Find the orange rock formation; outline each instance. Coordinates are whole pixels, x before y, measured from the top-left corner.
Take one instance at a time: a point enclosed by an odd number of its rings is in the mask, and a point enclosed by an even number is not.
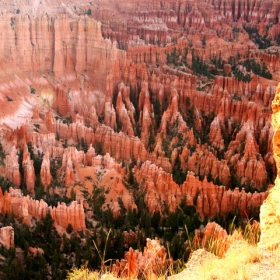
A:
[[[239,209],[241,216],[245,218],[250,216],[251,211],[261,206],[268,194],[268,192],[260,193],[246,193],[243,188],[241,192],[237,189],[233,190],[228,190],[223,186],[214,185],[212,182],[208,182],[206,178],[201,182],[192,172],[188,172],[186,180],[182,185],[178,185],[172,180],[172,175],[165,172],[160,168],[148,161],[141,166],[140,170],[136,169],[135,172],[135,176],[139,183],[146,191],[145,200],[150,212],[159,211],[163,208],[163,200],[167,203],[170,211],[175,211],[182,199],[186,199],[187,205],[195,205],[198,212],[202,218],[206,216],[210,218],[216,215],[224,215],[229,212],[233,212],[237,209]]]
[[[43,158],[41,166],[40,175],[41,181],[44,187],[50,185],[52,179],[50,171],[50,162],[49,151],[48,148],[43,157]]]
[[[32,195],[34,195],[35,179],[35,173],[33,161],[30,159],[30,155],[28,151],[26,144],[24,147],[23,153],[23,157],[22,164],[24,175],[24,181],[26,185],[28,192]]]
[[[196,230],[194,239],[193,240],[193,244],[197,249],[202,247],[206,249],[207,250],[211,250],[213,253],[218,254],[219,257],[223,257],[223,256],[231,245],[231,241],[225,229],[224,229],[219,225],[214,222],[210,223],[209,222],[203,230]]]
[[[21,178],[19,170],[18,156],[15,147],[13,147],[9,155],[6,156],[5,163],[5,176],[17,187],[19,186],[21,182]]]
[[[160,274],[161,269],[164,268],[167,263],[167,258],[165,248],[161,246],[159,240],[152,240],[147,237],[147,243],[145,249],[144,247],[144,252],[140,252],[137,250],[134,251],[131,247],[125,254],[125,258],[119,262],[117,261],[113,268],[113,273],[116,277],[120,276],[124,277],[128,277],[131,279],[137,279],[137,276],[144,275],[150,279],[151,277],[155,277]]]
[[[85,223],[85,216],[84,212],[83,205],[78,203],[74,201],[68,206],[64,203],[58,205],[58,207],[49,207],[45,201],[41,200],[34,200],[28,196],[23,196],[20,190],[15,190],[10,188],[9,192],[6,191],[3,196],[2,190],[0,190],[0,213],[4,214],[6,213],[10,214],[13,213],[16,217],[23,218],[23,222],[29,225],[29,215],[39,219],[45,217],[47,213],[50,213],[56,225],[58,225],[66,229],[69,223],[71,224],[74,230],[82,230],[86,228]]]
[[[14,247],[14,231],[13,227],[9,226],[4,227],[0,228],[0,243],[6,247],[8,250],[10,247]]]

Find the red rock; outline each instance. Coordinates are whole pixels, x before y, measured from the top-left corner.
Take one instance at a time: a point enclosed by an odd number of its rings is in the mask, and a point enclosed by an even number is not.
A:
[[[52,178],[50,171],[50,159],[49,150],[47,149],[43,157],[43,158],[41,166],[40,174],[41,182],[43,185],[45,187],[49,185],[50,185]]]
[[[36,218],[40,219],[46,216],[47,213],[50,213],[56,225],[58,225],[66,229],[69,223],[72,225],[73,229],[78,230],[82,230],[86,228],[85,223],[85,216],[84,212],[83,205],[78,203],[74,201],[68,206],[64,203],[58,205],[58,207],[54,208],[48,206],[45,201],[41,200],[34,200],[28,196],[23,196],[20,190],[15,190],[11,188],[9,192],[6,191],[4,195],[0,191],[0,213],[4,214],[6,213],[10,214],[14,213],[15,217],[23,218],[23,222],[29,225],[29,215],[33,216]]]
[[[87,152],[85,156],[85,163],[87,166],[91,166],[93,164],[93,160],[96,155],[95,150],[92,146],[92,144],[90,144],[90,145]]]
[[[50,210],[51,215],[54,220],[56,224],[66,229],[70,223],[72,225],[73,229],[78,231],[82,230],[86,228],[85,221],[85,216],[83,207],[82,203],[78,204],[77,201],[73,201],[68,207],[65,203],[59,203],[57,207]]]
[[[67,164],[65,176],[65,182],[64,180],[65,186],[69,186],[74,183],[75,179],[74,171],[72,166],[73,164],[70,158],[67,162]]]
[[[195,205],[198,212],[202,218],[206,216],[210,218],[217,214],[223,216],[229,212],[233,212],[238,208],[240,211],[241,216],[245,218],[249,216],[252,209],[260,206],[267,196],[269,192],[250,194],[252,193],[245,193],[244,189],[240,192],[237,188],[234,191],[228,190],[223,186],[217,186],[212,183],[207,182],[206,177],[203,181],[199,181],[198,177],[195,177],[193,173],[189,172],[188,173],[186,180],[180,187],[172,180],[172,176],[150,162],[145,162],[139,170],[135,170],[135,176],[137,180],[143,187],[146,191],[145,200],[150,212],[159,211],[164,208],[161,202],[165,201],[169,207],[169,211],[174,212],[184,197],[187,197],[187,205]]]
[[[58,114],[64,117],[66,117],[67,116],[69,111],[69,107],[67,98],[66,93],[63,89],[57,86],[55,89],[55,102],[53,105]]]
[[[210,129],[210,133],[209,138],[212,144],[221,150],[222,150],[225,148],[224,144],[224,140],[222,135],[221,128],[222,125],[221,125],[219,117],[217,115],[211,124]]]
[[[196,230],[194,239],[193,240],[193,244],[196,248],[200,248],[202,247],[216,254],[220,257],[223,257],[229,248],[231,244],[231,239],[228,235],[225,229],[224,230],[221,226],[214,222],[210,222],[206,226],[203,230]]]
[[[35,257],[39,255],[43,255],[44,253],[43,249],[39,248],[28,247],[28,250],[32,257]]]
[[[207,147],[203,147],[197,146],[195,152],[191,153],[185,149],[186,152],[185,157],[180,155],[181,162],[186,162],[182,166],[185,170],[189,170],[195,172],[193,173],[199,174],[203,176],[208,176],[208,174],[212,174],[213,179],[218,179],[226,186],[228,186],[230,179],[230,171],[228,166],[225,160],[218,160],[214,154],[209,151]]]
[[[168,262],[165,249],[160,243],[158,239],[152,240],[147,237],[147,243],[143,253],[138,251],[131,248],[125,254],[125,258],[119,262],[116,263],[113,267],[113,273],[116,277],[120,276],[124,277],[128,277],[132,279],[136,279],[140,275],[146,275],[146,277],[156,277],[160,275],[161,271],[165,266]]]
[[[13,227],[9,226],[5,227],[0,228],[0,243],[6,247],[8,249],[12,247],[14,247],[14,231]]]
[[[104,113],[105,115],[104,121],[105,125],[109,126],[110,127],[111,127],[115,132],[117,128],[116,119],[116,113],[114,108],[111,102],[106,102],[105,105]]]
[[[13,146],[9,155],[6,156],[5,161],[5,176],[15,185],[13,186],[19,187],[21,182],[21,178],[19,170],[18,156],[17,153],[16,148]]]
[[[117,117],[119,124],[121,130],[126,134],[133,137],[134,133],[130,119],[128,113],[127,108],[126,110],[125,105],[122,100],[122,95],[121,90],[118,94],[116,108]]]
[[[28,192],[32,195],[36,194],[35,193],[34,186],[35,188],[35,172],[33,160],[30,159],[30,154],[29,154],[27,146],[25,144],[23,152],[23,156],[22,165],[24,173],[24,181],[26,185]]]

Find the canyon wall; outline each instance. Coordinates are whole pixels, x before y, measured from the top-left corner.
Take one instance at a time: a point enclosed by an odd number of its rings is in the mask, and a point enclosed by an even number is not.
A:
[[[101,90],[105,91],[105,85],[103,77],[110,71],[110,65],[112,60],[117,60],[124,59],[125,54],[119,50],[108,40],[103,39],[101,33],[101,25],[93,19],[86,16],[76,18],[65,15],[58,15],[53,17],[42,15],[35,18],[31,18],[26,15],[9,14],[5,13],[0,15],[1,38],[0,53],[0,57],[4,59],[24,71],[29,72],[34,72],[39,71],[42,73],[54,72],[56,77],[63,77],[69,74],[79,76],[83,74],[89,75],[89,78],[94,85],[96,90]]]

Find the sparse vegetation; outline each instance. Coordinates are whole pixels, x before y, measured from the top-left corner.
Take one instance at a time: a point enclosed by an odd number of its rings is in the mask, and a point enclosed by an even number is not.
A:
[[[256,44],[258,45],[259,49],[266,49],[270,47],[271,45],[271,39],[270,39],[265,35],[266,36],[261,36],[256,28],[253,28],[248,26],[244,26],[245,31],[249,34],[250,39]]]
[[[256,246],[259,239],[259,227],[249,221],[246,224],[243,230],[234,226],[235,217],[231,223],[230,230],[231,238],[226,242],[230,242],[230,244],[224,244],[225,240],[226,239],[210,237],[206,244],[202,244],[203,247],[200,249],[190,244],[190,248],[192,253],[188,263],[186,265],[186,269],[181,272],[182,268],[178,269],[175,264],[171,263],[164,271],[159,271],[159,275],[156,275],[157,279],[166,279],[167,276],[174,276],[174,279],[218,279],[218,280],[233,279],[239,280],[243,279],[252,279],[256,272],[256,268],[261,271],[262,257],[267,260],[267,256],[263,256]],[[110,268],[108,265],[106,270],[103,265],[103,269],[99,271],[91,271],[86,268],[78,269],[80,270],[75,269],[68,275],[68,279],[75,280],[87,274],[88,279],[98,279],[99,276],[106,274],[107,279],[116,279],[110,272]],[[279,275],[279,272],[274,263],[273,275]],[[100,256],[103,260],[103,263],[107,263],[106,262],[104,257],[105,253],[100,252]],[[148,275],[141,275],[141,279],[149,279]],[[275,256],[271,256],[272,263],[277,257],[277,253]],[[228,251],[225,254],[225,248],[229,247]],[[188,228],[186,228],[186,232],[188,235]],[[205,248],[207,248],[208,253],[206,253]],[[184,263],[180,260],[181,265]],[[107,243],[108,241],[108,233],[107,235]],[[181,206],[185,209],[184,205]],[[173,279],[172,277],[168,279]]]
[[[3,165],[4,163],[5,158],[6,156],[4,151],[3,148],[2,144],[0,142],[0,165]]]
[[[38,132],[40,128],[40,124],[34,124],[34,131]]]
[[[247,59],[239,63],[239,65],[241,65],[244,67],[246,67],[246,71],[248,72],[252,71],[255,74],[263,77],[268,79],[272,79],[272,75],[268,69],[265,63],[263,61],[261,64],[256,61],[253,59]],[[245,81],[250,78],[246,78],[248,77],[246,76],[250,74],[247,74],[245,75],[238,70],[236,69],[234,73],[236,77]]]
[[[89,7],[87,11],[85,11],[85,15],[86,14],[90,16],[92,13],[91,9]]]

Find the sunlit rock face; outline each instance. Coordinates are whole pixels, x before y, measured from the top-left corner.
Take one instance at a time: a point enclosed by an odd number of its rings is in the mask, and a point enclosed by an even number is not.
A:
[[[95,86],[95,89],[105,90],[105,82],[104,78],[110,69],[111,61],[121,57],[121,52],[117,50],[110,40],[102,39],[100,22],[86,16],[74,17],[67,15],[54,15],[52,16],[42,15],[32,18],[27,15],[21,15],[5,13],[0,16],[0,26],[2,30],[1,34],[0,57],[10,62],[9,68],[18,68],[26,72],[37,72],[46,74],[53,72],[57,78],[62,77],[68,77],[69,82],[78,76],[86,72]],[[44,84],[44,79],[37,81]]]
[[[279,236],[280,222],[280,183],[279,179],[280,161],[279,155],[280,137],[280,101],[280,86],[278,85],[277,91],[274,99],[272,103],[273,114],[272,117],[272,122],[275,133],[273,139],[273,153],[277,168],[277,176],[274,187],[271,189],[267,198],[261,207],[260,218],[261,234],[260,241],[258,245],[262,248],[273,249],[279,248],[280,242]]]
[[[6,247],[8,250],[10,247],[14,247],[14,231],[13,227],[9,226],[4,227],[0,228],[0,243]]]

